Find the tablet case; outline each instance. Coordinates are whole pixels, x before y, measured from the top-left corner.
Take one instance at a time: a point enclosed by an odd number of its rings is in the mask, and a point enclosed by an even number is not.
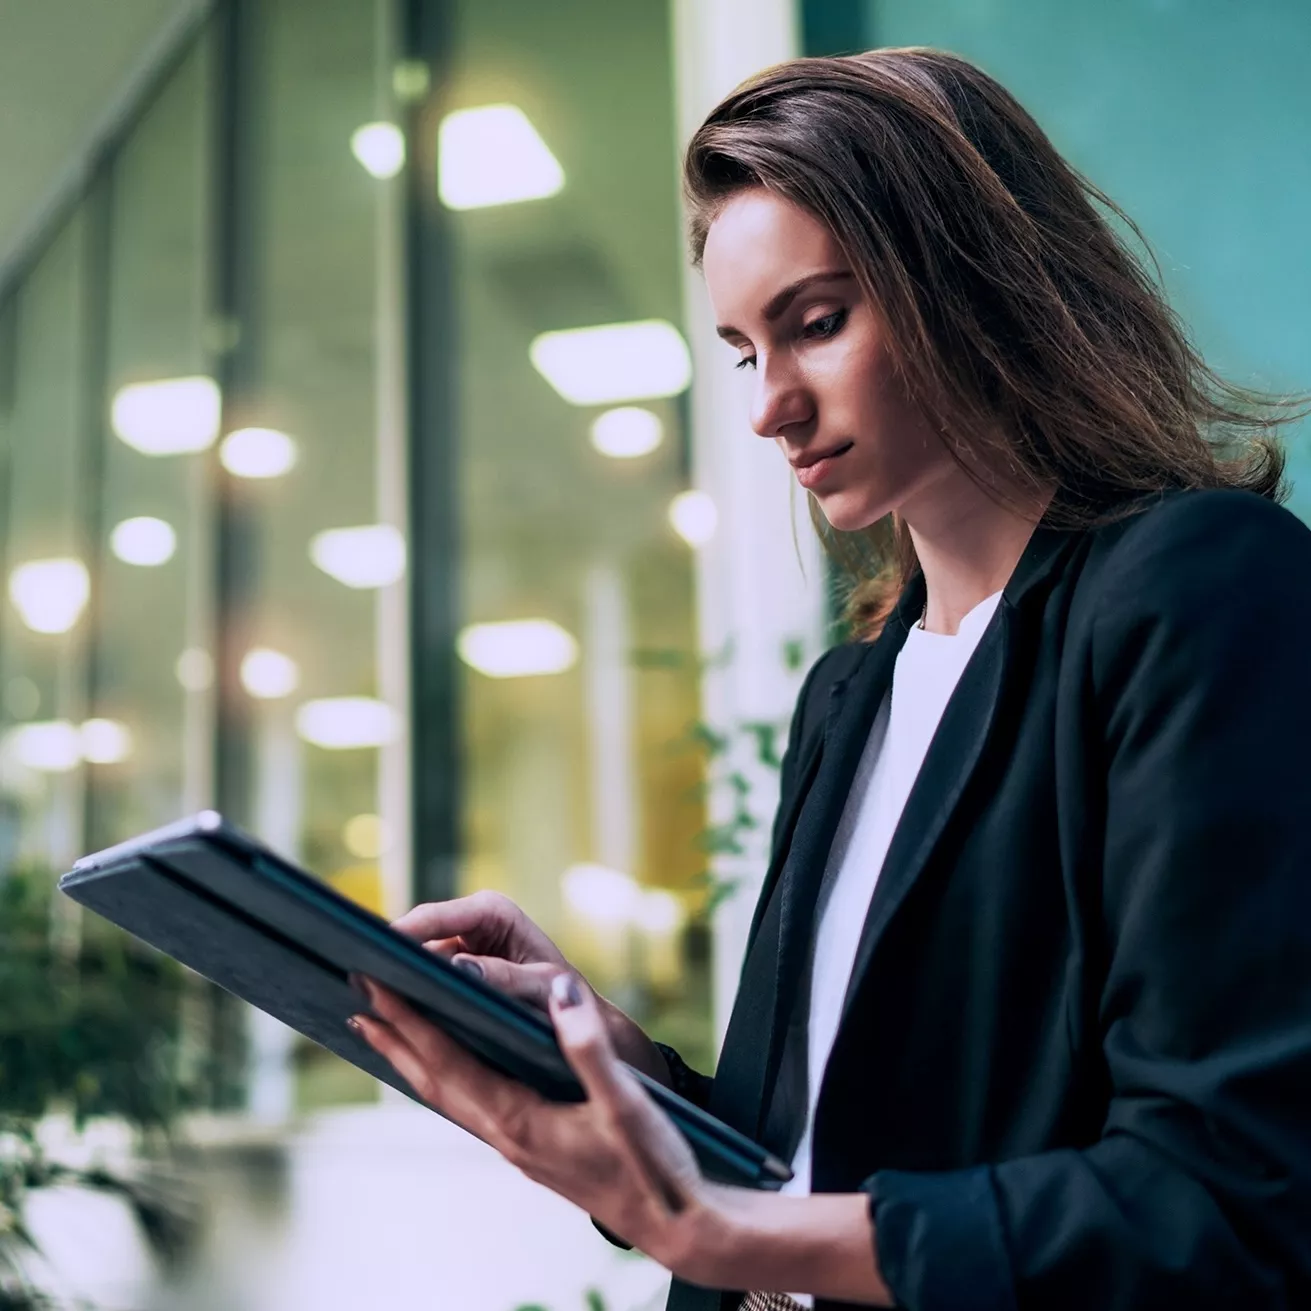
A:
[[[399,1074],[344,1023],[367,1004],[347,980],[350,972],[365,974],[396,990],[495,1069],[525,1082],[553,1100],[577,1101],[583,1093],[557,1046],[549,1020],[444,961],[210,812],[206,812],[80,860],[58,885],[70,897],[417,1101],[421,1099]],[[639,1073],[639,1078],[686,1132],[709,1174],[738,1183],[775,1186],[791,1173],[756,1145]],[[197,933],[198,917],[207,931]]]

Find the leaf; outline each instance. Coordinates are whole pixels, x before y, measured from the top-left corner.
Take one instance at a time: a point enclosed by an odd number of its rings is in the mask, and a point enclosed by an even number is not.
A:
[[[805,643],[803,638],[793,637],[784,640],[782,647],[782,655],[783,663],[788,672],[795,673],[801,668],[805,660]]]
[[[740,824],[733,823],[710,827],[698,835],[697,844],[700,849],[710,855],[743,855],[745,850],[738,838]]]
[[[725,734],[718,733],[708,725],[702,722],[695,722],[689,728],[688,736],[691,743],[705,749],[712,758],[723,754],[728,748],[730,744],[729,738]]]
[[[781,757],[776,747],[780,730],[779,725],[764,721],[747,721],[740,725],[741,730],[755,738],[755,746],[758,760],[768,767],[776,769],[781,767]]]
[[[744,880],[737,878],[730,879],[716,879],[711,887],[705,906],[705,914],[710,917],[725,902],[738,893]]]
[[[694,662],[694,658],[687,652],[672,648],[635,648],[630,653],[630,663],[637,669],[681,669]]]
[[[585,1296],[587,1311],[606,1311],[606,1303],[600,1292],[594,1289],[588,1289]]]

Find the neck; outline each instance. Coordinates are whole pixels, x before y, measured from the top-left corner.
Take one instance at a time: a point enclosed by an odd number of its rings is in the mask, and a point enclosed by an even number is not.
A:
[[[958,468],[957,474],[901,510],[927,584],[927,608],[923,625],[929,632],[956,635],[962,618],[983,600],[1005,587],[1025,548],[1050,497],[1025,513],[992,499]]]

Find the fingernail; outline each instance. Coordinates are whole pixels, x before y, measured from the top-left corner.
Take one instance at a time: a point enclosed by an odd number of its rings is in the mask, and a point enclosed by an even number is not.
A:
[[[346,1026],[354,1033],[360,1037],[363,1033],[363,1029],[358,1017],[352,1016],[346,1019]]]
[[[356,972],[350,972],[347,977],[348,983],[355,992],[367,1000],[369,995],[364,976]]]
[[[455,966],[475,977],[485,980],[485,971],[478,961],[469,957],[456,957],[453,962]]]
[[[552,995],[557,1003],[561,1008],[571,1008],[580,1004],[582,1000],[582,993],[576,980],[572,974],[566,973],[560,973],[553,978],[551,986]]]

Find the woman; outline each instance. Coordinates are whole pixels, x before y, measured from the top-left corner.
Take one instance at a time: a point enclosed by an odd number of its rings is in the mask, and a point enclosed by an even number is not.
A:
[[[555,947],[509,902],[487,894],[414,909],[399,925],[549,1011],[590,1100],[554,1107],[487,1071],[377,987],[360,1031],[426,1099],[674,1272],[673,1309],[814,1304],[1074,1310],[1311,1307],[1311,819],[1302,760],[1311,736],[1311,534],[1280,506],[1282,457],[1268,434],[1291,410],[1230,388],[1208,370],[1104,215],[1110,204],[1065,164],[1024,110],[975,67],[931,50],[889,50],[778,66],[731,95],[696,133],[685,159],[693,238],[724,338],[753,375],[752,425],[786,456],[859,579],[850,609],[859,640],[826,653],[808,676],[792,723],[770,869],[755,917],[738,998],[714,1080],[695,1074],[579,981]],[[617,1058],[658,1076],[793,1161],[798,1177],[780,1196],[713,1185]]]

